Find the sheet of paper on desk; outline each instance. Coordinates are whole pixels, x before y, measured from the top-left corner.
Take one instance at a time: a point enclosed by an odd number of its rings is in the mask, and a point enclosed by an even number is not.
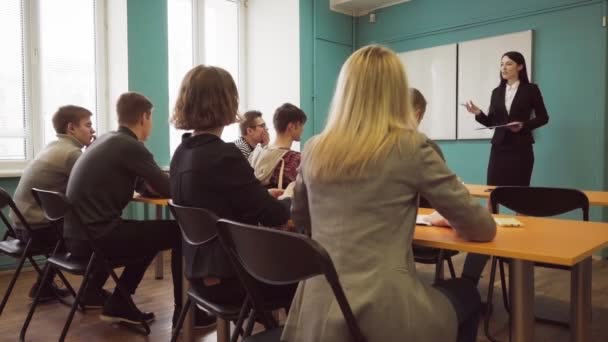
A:
[[[430,222],[428,222],[428,219],[427,219],[429,215],[417,215],[416,218],[416,225],[419,225],[432,226]]]
[[[495,217],[494,219],[497,225],[503,227],[524,227],[523,223],[514,218],[501,218]]]

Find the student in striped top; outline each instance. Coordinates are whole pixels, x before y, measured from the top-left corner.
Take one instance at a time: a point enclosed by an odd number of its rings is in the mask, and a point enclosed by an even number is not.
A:
[[[234,142],[234,143],[244,156],[247,159],[256,146],[260,144],[264,146],[268,144],[269,140],[268,129],[260,111],[252,110],[244,113],[244,119],[239,124],[241,133],[241,137]]]

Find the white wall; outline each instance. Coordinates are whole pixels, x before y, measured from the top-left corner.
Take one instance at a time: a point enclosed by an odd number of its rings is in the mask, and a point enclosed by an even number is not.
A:
[[[272,117],[276,108],[287,101],[300,107],[300,47],[299,24],[299,0],[248,0],[246,34],[246,95],[244,110],[260,110],[264,115],[265,120],[272,128]],[[274,131],[271,127],[271,138],[275,135]]]

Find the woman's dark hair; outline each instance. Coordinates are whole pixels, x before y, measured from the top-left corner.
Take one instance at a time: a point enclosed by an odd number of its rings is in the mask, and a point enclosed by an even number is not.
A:
[[[238,116],[237,112],[239,100],[237,88],[231,75],[224,69],[212,66],[198,65],[190,70],[185,76],[181,84],[178,96],[170,122],[178,129],[191,130],[203,130],[212,129],[229,125],[237,121]]]
[[[510,51],[505,53],[504,53],[501,59],[506,56],[513,61],[518,65],[523,65],[522,69],[518,72],[518,77],[521,84],[526,84],[530,83],[527,72],[527,68],[526,63],[524,56],[520,53],[516,51]],[[504,86],[506,80],[502,78],[500,71],[499,74],[500,81],[499,86]]]

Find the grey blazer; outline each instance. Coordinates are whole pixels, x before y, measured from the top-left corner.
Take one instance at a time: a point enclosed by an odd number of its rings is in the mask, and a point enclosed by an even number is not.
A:
[[[383,163],[373,163],[370,177],[353,181],[342,181],[322,184],[305,178],[302,171],[307,166],[302,164],[293,199],[292,216],[297,226],[310,230],[313,238],[323,245],[331,256],[352,309],[368,341],[455,341],[457,329],[456,313],[447,297],[435,289],[421,282],[417,276],[412,253],[412,242],[419,194],[428,199],[436,210],[445,216],[460,236],[468,240],[487,241],[494,239],[496,226],[488,210],[479,205],[431,147],[427,138],[422,133],[413,133],[399,141],[401,149],[394,148]],[[325,279],[319,276],[300,283],[289,313],[282,340],[293,342],[332,341],[350,341],[349,332],[339,308]]]

